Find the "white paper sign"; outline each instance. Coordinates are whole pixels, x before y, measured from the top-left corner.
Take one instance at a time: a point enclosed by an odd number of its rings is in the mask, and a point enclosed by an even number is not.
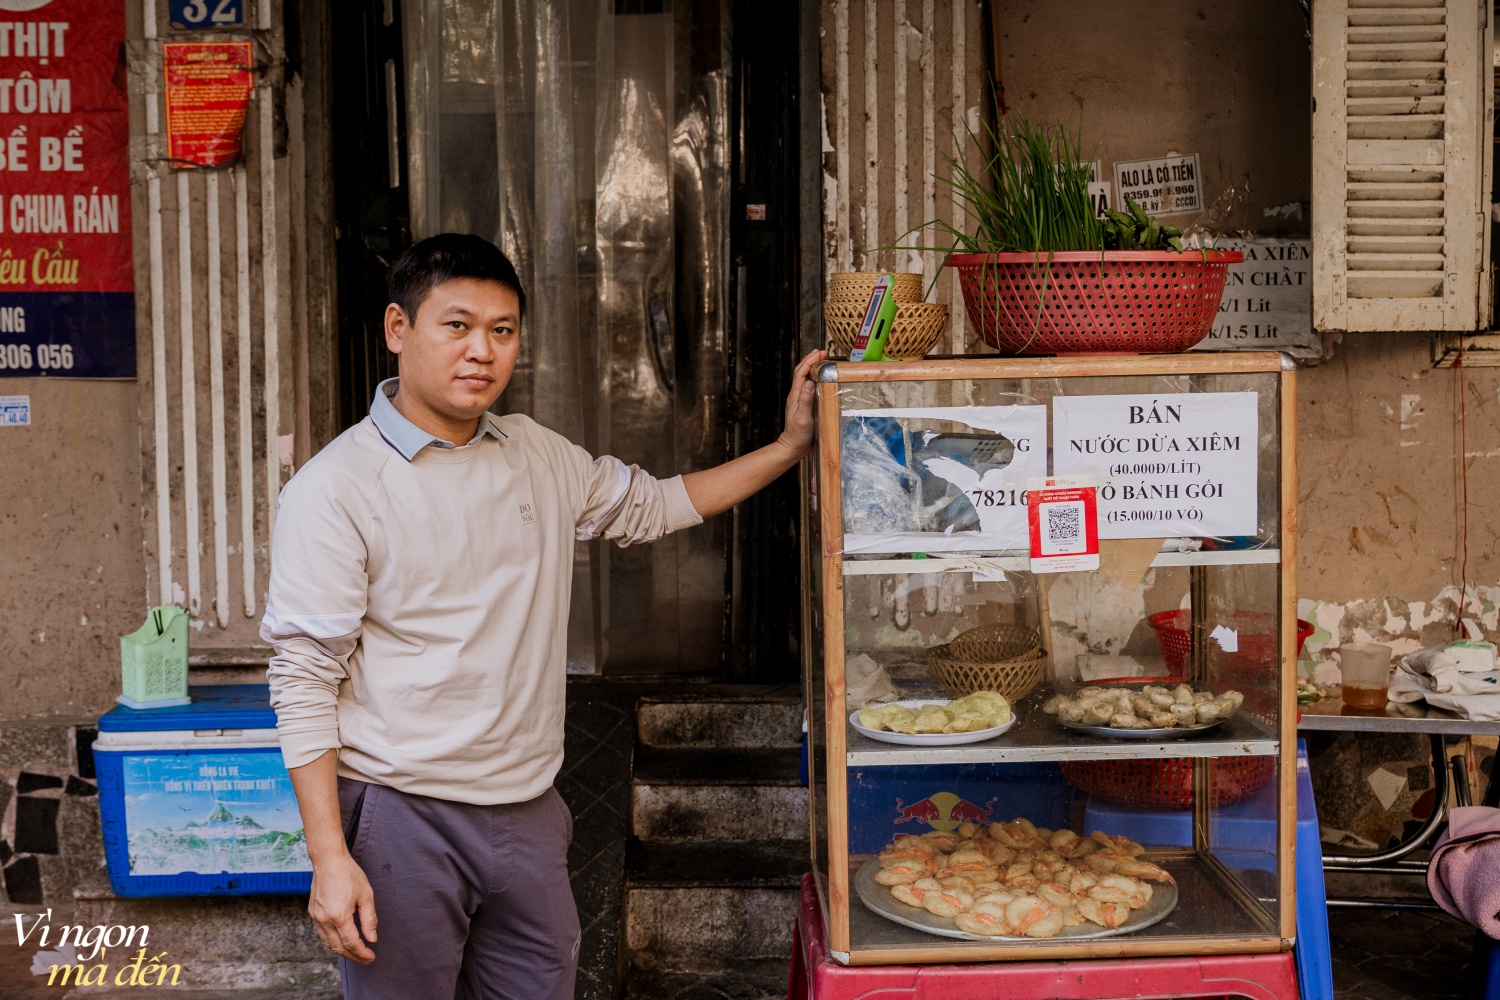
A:
[[[1245,261],[1229,265],[1224,292],[1210,335],[1195,350],[1284,350],[1298,357],[1321,357],[1321,343],[1311,326],[1311,276],[1309,239],[1218,239],[1215,248],[1242,251]]]
[[[979,521],[979,531],[959,530],[873,534],[845,534],[845,552],[927,552],[1023,549],[1029,544],[1025,501],[1026,483],[1033,477],[1046,474],[1047,410],[1045,405],[992,406],[859,409],[843,411],[842,417],[891,417],[905,424],[941,421],[1003,436],[1014,445],[1014,455],[1006,467],[987,469],[982,474],[953,456],[925,454],[923,448],[913,446],[920,460],[920,473],[951,485],[964,494]],[[914,431],[915,444],[932,432]],[[956,502],[949,510],[960,512],[964,505]]]
[[[1103,218],[1105,210],[1114,208],[1113,197],[1113,185],[1110,180],[1103,178],[1101,160],[1095,159],[1089,162],[1088,194],[1093,205],[1096,217]]]
[[[1122,211],[1127,198],[1135,201],[1148,213],[1154,215],[1168,215],[1201,212],[1203,204],[1198,153],[1186,155],[1118,162],[1114,164],[1115,182]]]
[[[0,426],[29,426],[31,422],[29,395],[19,395],[17,396],[0,396]]]
[[[1099,482],[1098,515],[1100,538],[1250,536],[1257,531],[1258,399],[1254,392],[1056,397],[1053,402],[1053,462],[1055,475],[1095,474]]]

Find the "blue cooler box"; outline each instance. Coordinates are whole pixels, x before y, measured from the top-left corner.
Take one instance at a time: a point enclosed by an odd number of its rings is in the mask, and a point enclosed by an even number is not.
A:
[[[280,750],[266,684],[190,687],[191,704],[138,710],[121,705],[101,716],[94,748],[105,850],[111,886],[116,895],[133,897],[307,893],[312,874],[300,815]]]

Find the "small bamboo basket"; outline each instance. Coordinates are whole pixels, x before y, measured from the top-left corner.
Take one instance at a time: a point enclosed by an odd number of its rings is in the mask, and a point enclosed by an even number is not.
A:
[[[948,321],[948,306],[939,303],[903,302],[898,300],[896,315],[884,349],[886,357],[905,360],[921,359],[941,340]],[[828,300],[824,305],[825,329],[837,352],[847,357],[851,350],[863,320],[867,303],[864,299]]]
[[[980,626],[960,634],[951,642],[927,650],[927,658],[938,684],[952,697],[962,697],[979,690],[992,690],[1001,694],[1013,704],[1026,697],[1042,679],[1048,660],[1035,629],[1023,625],[1002,623]]]
[[[825,296],[826,302],[857,302],[862,309],[867,305],[877,279],[881,276],[882,272],[840,272],[831,276]],[[923,301],[922,275],[918,273],[892,273],[895,300],[899,303],[914,303]]]

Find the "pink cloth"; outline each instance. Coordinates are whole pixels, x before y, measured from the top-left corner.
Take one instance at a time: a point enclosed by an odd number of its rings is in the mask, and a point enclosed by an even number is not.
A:
[[[1500,939],[1500,809],[1477,806],[1450,809],[1448,829],[1439,839],[1432,852],[1427,876],[1428,888],[1434,899],[1446,912],[1475,926],[1492,939]]]

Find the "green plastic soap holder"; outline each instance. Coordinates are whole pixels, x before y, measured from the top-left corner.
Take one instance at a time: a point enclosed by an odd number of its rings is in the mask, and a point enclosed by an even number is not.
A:
[[[146,709],[191,704],[188,694],[188,613],[183,609],[172,605],[153,608],[140,630],[120,638],[122,690],[116,701],[134,709]]]

